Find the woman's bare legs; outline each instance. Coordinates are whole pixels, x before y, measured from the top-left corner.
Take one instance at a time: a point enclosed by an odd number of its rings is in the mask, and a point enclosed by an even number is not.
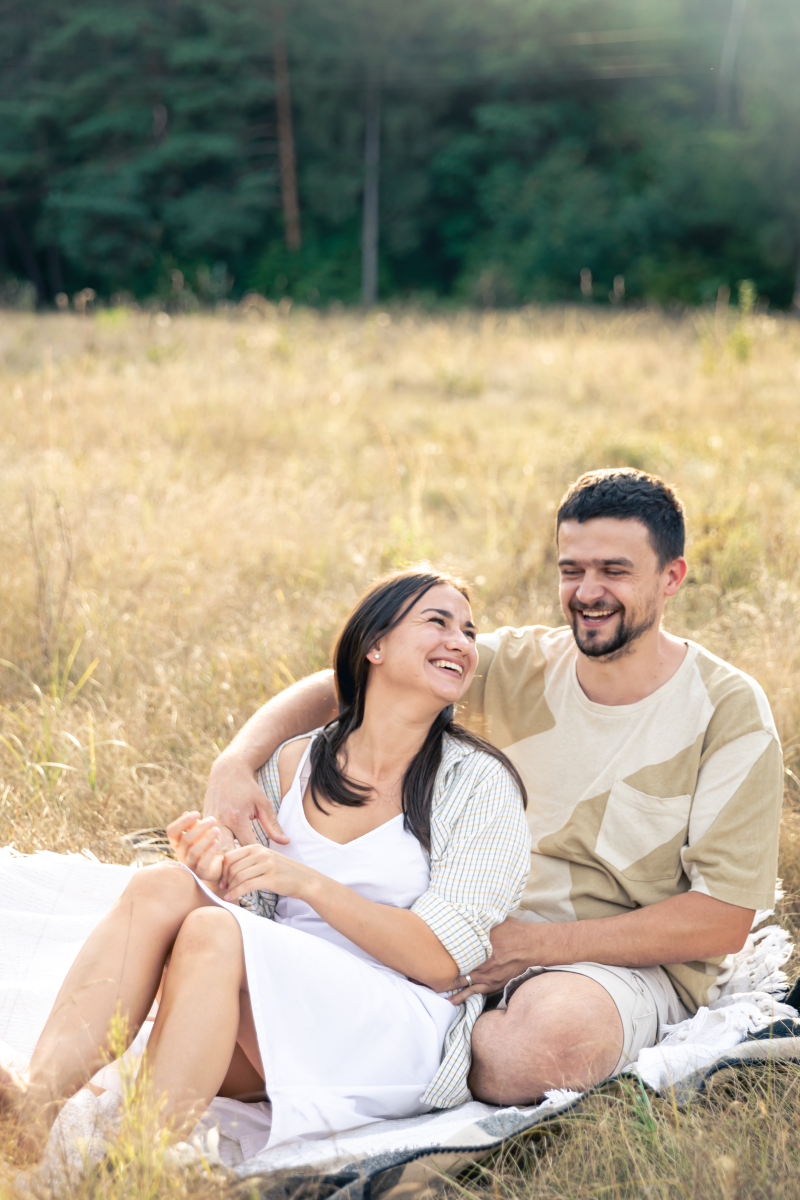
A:
[[[69,971],[35,1049],[27,1075],[19,1077],[0,1069],[0,1099],[22,1110],[31,1122],[36,1115],[45,1129],[56,1116],[57,1101],[73,1093],[93,1075],[103,1063],[112,1022],[117,1012],[127,1024],[129,1040],[133,1039],[147,1015],[159,986],[165,961],[186,918],[196,908],[213,905],[187,870],[165,863],[137,872],[114,907],[92,932]]]
[[[193,911],[185,918],[174,946],[158,1015],[148,1044],[146,1060],[151,1073],[153,1096],[166,1098],[161,1119],[179,1133],[192,1126],[225,1083],[238,1043],[262,1082],[263,1074],[250,1008],[241,931],[237,919],[222,908],[211,906]]]
[[[224,1097],[262,1099],[266,1097],[265,1083],[249,992],[243,989],[240,994],[240,1021],[236,1046],[224,1080],[217,1094]]]

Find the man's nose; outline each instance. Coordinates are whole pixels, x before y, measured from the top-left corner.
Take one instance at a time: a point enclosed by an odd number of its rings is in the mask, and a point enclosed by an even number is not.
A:
[[[584,604],[590,604],[600,599],[603,595],[605,591],[605,587],[602,581],[595,575],[587,573],[581,581],[575,593],[575,598]]]

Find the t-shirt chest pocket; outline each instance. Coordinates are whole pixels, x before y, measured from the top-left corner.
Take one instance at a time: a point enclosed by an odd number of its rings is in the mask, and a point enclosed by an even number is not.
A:
[[[674,877],[679,868],[679,854],[683,838],[676,844],[677,835],[685,834],[691,806],[691,795],[657,797],[637,790],[619,779],[611,788],[596,844],[596,854],[624,876],[632,880],[650,881]]]

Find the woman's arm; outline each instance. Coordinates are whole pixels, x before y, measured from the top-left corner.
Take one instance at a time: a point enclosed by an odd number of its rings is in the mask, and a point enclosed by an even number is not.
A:
[[[370,901],[346,886],[284,855],[260,846],[244,846],[225,855],[225,876],[228,890],[222,895],[225,900],[233,902],[246,893],[259,889],[305,901],[328,924],[375,958],[391,968],[438,991],[445,990],[458,973],[457,964],[424,920],[411,911]]]
[[[414,903],[411,911],[423,919],[444,944],[465,975],[487,960],[493,952],[489,933],[518,906],[530,868],[530,834],[517,784],[499,761],[481,752],[467,755],[456,765],[431,816],[431,872],[428,890]],[[447,990],[454,989],[454,981],[449,982]]]
[[[432,856],[430,887],[409,910],[378,904],[302,864],[262,847],[243,847],[226,855],[227,901],[259,888],[304,900],[331,926],[388,966],[441,992],[454,987],[454,964],[460,974],[473,969],[491,955],[490,930],[504,919],[519,901],[529,869],[530,837],[517,787],[502,765],[481,755],[460,772],[437,814],[438,827]]]

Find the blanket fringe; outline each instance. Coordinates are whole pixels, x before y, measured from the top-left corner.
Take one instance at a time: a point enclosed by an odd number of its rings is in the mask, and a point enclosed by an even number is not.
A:
[[[708,1006],[712,1009],[725,1006],[730,997],[756,992],[765,993],[779,1000],[785,996],[789,987],[788,977],[783,968],[791,956],[794,946],[787,931],[776,925],[769,925],[749,935],[742,950],[734,955],[730,976],[720,988],[720,997]]]

